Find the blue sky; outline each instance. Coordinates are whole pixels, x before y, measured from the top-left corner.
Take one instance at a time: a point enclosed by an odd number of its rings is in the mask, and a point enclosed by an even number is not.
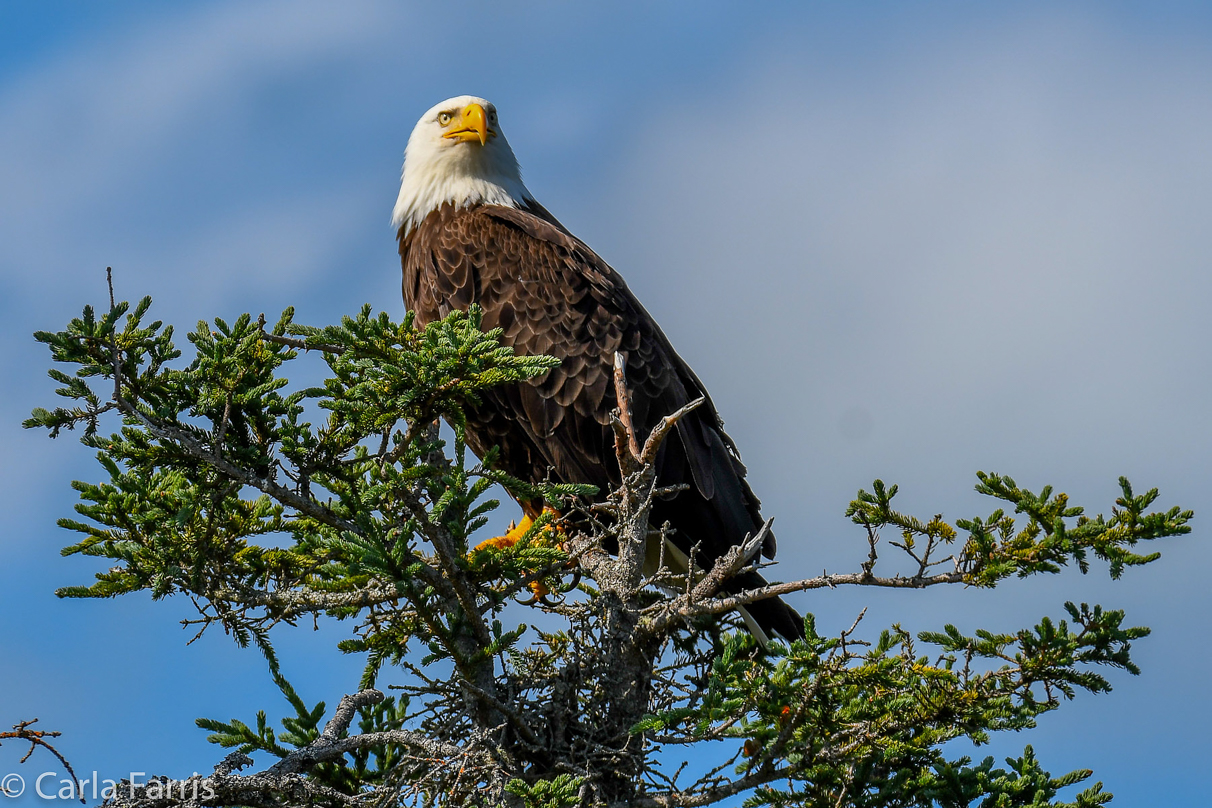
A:
[[[1204,534],[1212,440],[1208,302],[1212,299],[1212,15],[1200,4],[766,4],[615,4],[595,10],[560,2],[411,4],[388,2],[100,3],[40,1],[0,5],[0,374],[0,554],[0,723],[39,716],[82,771],[188,774],[220,759],[192,719],[280,711],[260,658],[217,634],[185,647],[187,603],[56,601],[53,588],[88,581],[96,565],[57,554],[72,538],[53,524],[74,502],[69,480],[97,478],[94,461],[80,445],[19,430],[20,419],[53,399],[44,350],[30,338],[104,299],[104,266],[113,265],[120,296],[154,295],[156,315],[187,329],[196,319],[298,307],[301,321],[324,324],[368,302],[399,315],[398,261],[389,224],[406,134],[422,111],[445,97],[468,92],[492,98],[536,196],[620,271],[711,389],[779,533],[782,578],[857,567],[863,538],[841,515],[853,493],[876,477],[900,483],[904,509],[956,519],[992,509],[971,491],[976,469],[1008,473],[1034,488],[1050,482],[1094,511],[1108,511],[1120,473],[1197,513],[1195,533],[1164,544],[1161,562],[1111,583],[1103,570],[1007,584],[996,592],[814,592],[795,601],[836,632],[868,605],[867,627],[1017,629],[1075,599],[1128,609],[1129,621],[1155,629],[1134,648],[1143,676],[1112,675],[1113,693],[1077,698],[1028,734],[997,739],[989,752],[1004,756],[1031,742],[1054,773],[1089,765],[1121,804],[1202,805],[1211,709],[1206,687],[1210,552]],[[336,656],[336,630],[278,632],[286,668],[307,699],[334,701],[356,686],[357,661]],[[0,773],[16,768],[17,748],[2,747]]]

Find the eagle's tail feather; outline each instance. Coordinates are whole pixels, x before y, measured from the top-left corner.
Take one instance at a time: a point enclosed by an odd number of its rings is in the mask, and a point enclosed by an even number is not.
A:
[[[749,631],[764,648],[774,634],[786,640],[793,641],[804,637],[803,619],[795,609],[776,596],[752,602],[738,609]],[[755,572],[749,572],[733,578],[727,583],[726,588],[734,593],[763,587],[768,584],[761,575]]]

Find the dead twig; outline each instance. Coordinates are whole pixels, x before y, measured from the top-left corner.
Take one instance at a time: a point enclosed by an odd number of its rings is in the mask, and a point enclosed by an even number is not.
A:
[[[30,747],[20,761],[23,764],[27,762],[37,748],[43,748],[56,757],[66,770],[75,784],[75,792],[80,795],[81,804],[85,802],[80,782],[68,760],[46,739],[60,737],[61,733],[57,731],[34,730],[29,728],[40,719],[34,719],[20,722],[14,725],[12,731],[0,732],[0,741],[7,740],[20,740],[30,743]],[[107,274],[111,271],[107,267]]]
[[[306,340],[268,333],[264,330],[266,323],[265,314],[261,313],[258,319],[258,323],[261,339],[269,343],[281,345],[294,349],[308,351],[316,350],[326,353],[341,354],[347,349],[343,346],[327,343],[310,343]]]

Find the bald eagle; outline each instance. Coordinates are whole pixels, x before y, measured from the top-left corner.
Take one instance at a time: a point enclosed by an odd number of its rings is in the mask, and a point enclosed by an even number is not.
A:
[[[661,418],[702,396],[706,402],[680,421],[657,458],[658,485],[689,487],[654,504],[652,524],[673,527],[665,559],[685,567],[693,546],[696,565],[708,570],[724,552],[762,529],[761,505],[745,479],[746,470],[703,385],[617,272],[542,207],[523,183],[518,162],[503,133],[495,106],[482,98],[462,96],[438,103],[420,118],[407,143],[399,195],[393,215],[402,263],[404,303],[422,325],[477,303],[483,312],[482,327],[503,329],[503,342],[524,355],[546,354],[562,360],[560,366],[532,380],[495,389],[467,413],[466,441],[477,456],[499,446],[499,467],[520,479],[594,484],[604,494],[621,484],[609,414],[617,405],[612,379],[615,352],[625,355],[633,426],[641,443]],[[802,619],[778,597],[753,602],[741,611],[750,630],[765,644],[772,631],[792,640],[803,635]],[[725,587],[732,592],[766,585],[759,573],[751,571],[732,578]],[[772,535],[761,549],[764,556],[773,557],[776,546]]]

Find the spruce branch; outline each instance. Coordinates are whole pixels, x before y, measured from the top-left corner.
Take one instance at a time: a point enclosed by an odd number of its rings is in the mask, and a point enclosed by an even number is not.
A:
[[[184,359],[167,326],[146,320],[151,301],[111,302],[103,314],[87,308],[62,331],[37,335],[51,350],[60,408],[36,410],[26,424],[56,434],[78,427],[103,468],[103,483],[78,482],[77,516],[60,522],[79,536],[64,552],[108,560],[92,585],[59,590],[66,597],[185,594],[197,611],[190,628],[219,625],[240,644],[260,646],[289,711],[278,728],[262,710],[251,721],[199,719],[212,741],[231,751],[208,776],[121,787],[116,806],[299,805],[707,806],[744,795],[749,805],[959,806],[986,804],[1101,805],[1111,798],[1098,784],[1065,804],[1057,794],[1091,777],[1085,769],[1053,778],[1028,748],[1004,767],[949,755],[949,741],[1033,728],[1039,716],[1082,694],[1109,690],[1108,668],[1138,673],[1131,645],[1149,634],[1116,609],[1073,603],[1024,627],[874,631],[860,621],[829,637],[806,615],[804,639],[761,647],[746,633],[736,609],[761,599],[846,585],[914,590],[947,584],[996,587],[1017,578],[1106,562],[1113,578],[1158,558],[1137,545],[1189,532],[1190,511],[1155,509],[1157,490],[1138,494],[1124,478],[1109,516],[1090,516],[1061,492],[1024,489],[1007,476],[978,473],[977,491],[998,501],[992,514],[968,519],[918,518],[892,506],[898,489],[879,480],[852,501],[846,515],[857,525],[855,569],[738,590],[735,577],[760,567],[770,523],[703,569],[692,545],[689,575],[645,564],[664,555],[668,526],[651,524],[652,503],[686,488],[657,484],[660,449],[703,398],[670,413],[647,435],[636,434],[623,354],[615,355],[613,437],[622,483],[615,491],[513,478],[497,469],[498,450],[480,446],[470,459],[466,425],[497,387],[525,382],[559,364],[553,358],[516,356],[497,330],[482,331],[475,307],[422,328],[369,309],[322,329],[296,324],[289,309],[271,328],[263,316],[201,323],[188,337],[195,356]],[[357,692],[343,698],[327,722],[324,702],[306,703],[276,662],[269,634],[323,616],[346,623],[339,650],[366,657]],[[496,484],[521,501],[548,504],[562,512],[558,524],[546,512],[524,536],[478,546]],[[317,387],[293,388],[288,377],[301,361],[323,363],[326,379]],[[674,749],[706,757],[693,778],[669,756]],[[252,755],[267,755],[273,763],[253,772]]]

